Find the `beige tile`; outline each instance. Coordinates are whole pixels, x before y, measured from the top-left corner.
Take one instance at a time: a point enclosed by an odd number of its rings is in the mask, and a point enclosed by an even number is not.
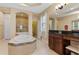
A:
[[[0,55],[8,55],[8,41],[6,40],[0,40]]]
[[[39,39],[38,38],[37,44],[37,48],[32,55],[59,55],[57,53],[50,49],[49,48],[47,42],[48,41],[46,41],[42,39],[43,40]]]
[[[58,55],[57,53],[50,49],[49,49],[47,41],[44,40],[42,39],[43,40],[39,39],[37,40],[37,42],[36,42],[36,49],[34,50],[34,52],[31,53],[31,55]],[[8,55],[8,41],[7,40],[0,40],[0,55]],[[16,49],[13,48],[14,49],[10,48],[12,50],[12,52],[14,52],[15,54],[19,54],[18,51],[22,50],[22,49],[24,50],[23,52],[21,51],[21,53],[25,53],[26,51],[30,51],[32,48],[29,49],[29,50],[25,50],[25,49],[28,49],[28,48],[24,48],[24,49],[23,48],[24,46],[20,48],[18,46],[17,48],[19,48],[19,49],[17,49],[17,52],[15,51]],[[9,52],[10,52],[10,51]]]
[[[9,45],[8,48],[8,54],[11,55],[28,55],[33,53],[36,48],[36,42],[32,42],[34,43],[25,44],[17,46]]]

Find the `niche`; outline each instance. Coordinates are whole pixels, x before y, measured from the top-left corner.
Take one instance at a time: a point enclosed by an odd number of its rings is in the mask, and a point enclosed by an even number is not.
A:
[[[28,15],[26,13],[22,12],[18,13],[16,15],[16,32],[28,32]]]

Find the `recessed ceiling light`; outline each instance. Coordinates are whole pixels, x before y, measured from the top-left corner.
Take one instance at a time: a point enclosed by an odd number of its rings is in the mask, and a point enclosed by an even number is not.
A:
[[[26,6],[24,7],[29,6],[23,3],[19,4],[22,6]]]
[[[73,8],[69,9],[71,10],[75,9]]]
[[[58,14],[57,12],[56,14]]]
[[[58,9],[58,6],[54,7],[57,9]]]
[[[79,19],[79,16],[78,17]]]
[[[61,7],[60,3],[58,6],[59,7]]]
[[[59,15],[57,12],[56,15]]]
[[[62,6],[66,3],[62,3],[60,5]]]

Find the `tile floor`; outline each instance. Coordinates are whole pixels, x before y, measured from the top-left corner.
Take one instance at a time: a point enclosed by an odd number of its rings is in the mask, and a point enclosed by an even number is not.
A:
[[[49,49],[47,41],[39,39],[37,41],[37,48],[32,55],[58,55],[58,54],[50,49]]]
[[[8,41],[6,40],[0,40],[0,55],[8,55]]]
[[[44,40],[38,39],[37,42],[37,46],[36,50],[31,54],[34,55],[58,55],[58,54],[50,49],[49,48],[47,42]],[[6,40],[0,40],[0,55],[8,55],[8,41]]]

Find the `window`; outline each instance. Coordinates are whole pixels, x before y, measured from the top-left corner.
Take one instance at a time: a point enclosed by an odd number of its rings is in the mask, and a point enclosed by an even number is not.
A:
[[[42,16],[41,17],[41,32],[44,32],[46,28],[46,15]]]
[[[73,30],[79,30],[79,20],[71,22],[73,23],[72,28],[73,26]]]

